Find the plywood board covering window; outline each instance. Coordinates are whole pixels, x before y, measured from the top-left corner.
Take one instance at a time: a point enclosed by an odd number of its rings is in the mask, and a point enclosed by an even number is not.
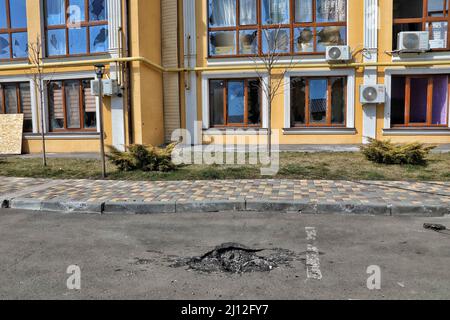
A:
[[[24,82],[22,83],[4,83],[0,84],[0,114],[24,114],[24,132],[32,132],[32,109],[30,89],[30,84]]]

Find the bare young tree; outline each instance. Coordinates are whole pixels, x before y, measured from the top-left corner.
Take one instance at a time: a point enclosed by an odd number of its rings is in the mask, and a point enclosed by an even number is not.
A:
[[[31,70],[30,75],[38,94],[37,99],[40,111],[40,126],[41,130],[42,150],[42,157],[43,165],[47,167],[46,142],[44,129],[45,117],[45,112],[44,93],[48,84],[51,80],[46,79],[46,75],[44,71],[43,55],[42,50],[42,44],[39,35],[35,42],[29,43],[28,48],[29,63],[34,67]]]
[[[290,51],[290,43],[289,36],[285,33],[286,31],[280,25],[274,29],[262,29],[262,37],[267,45],[263,49],[262,55],[250,58],[254,61],[255,70],[259,79],[259,86],[267,101],[268,113],[268,130],[267,147],[270,156],[272,152],[272,105],[276,97],[281,94],[285,83],[284,79],[286,74],[291,70],[294,65],[294,57],[290,56],[286,61],[282,61],[285,53]],[[277,69],[281,70],[276,74],[273,72]]]

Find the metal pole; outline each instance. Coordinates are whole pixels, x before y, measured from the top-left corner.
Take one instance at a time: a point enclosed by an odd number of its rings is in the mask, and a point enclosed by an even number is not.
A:
[[[99,113],[100,135],[100,150],[102,166],[102,178],[105,179],[107,175],[106,172],[106,162],[105,158],[104,141],[104,134],[103,113],[103,86],[102,84],[103,72],[98,72],[97,75],[99,82]]]

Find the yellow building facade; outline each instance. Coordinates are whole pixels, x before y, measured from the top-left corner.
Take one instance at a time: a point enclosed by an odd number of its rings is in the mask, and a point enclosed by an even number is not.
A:
[[[161,46],[161,1],[89,0],[70,1],[60,0],[0,0],[0,40],[2,47],[0,57],[0,113],[12,113],[17,112],[25,114],[23,153],[42,152],[42,131],[45,132],[47,152],[99,152],[99,99],[91,94],[90,81],[96,79],[95,65],[102,64],[106,69],[104,80],[113,80],[114,92],[103,97],[105,144],[121,149],[132,143],[138,143],[158,145],[164,143],[163,96],[163,76],[160,67],[162,59]],[[36,60],[41,62],[43,70],[37,75]],[[42,50],[35,54],[37,46]]]
[[[106,65],[106,79],[117,88],[103,97],[103,106],[106,144],[121,149],[132,143],[159,145],[177,138],[172,132],[184,127],[191,133],[187,141],[193,144],[252,143],[266,139],[269,124],[278,132],[280,145],[318,144],[331,145],[363,144],[370,138],[387,139],[398,142],[450,143],[449,80],[450,71],[449,16],[448,1],[439,0],[108,0],[0,0],[0,36],[0,113],[25,113],[24,152],[41,152],[41,130],[45,132],[48,152],[96,152],[99,147],[99,99],[91,94],[90,81],[95,78],[94,65]],[[427,33],[426,50],[410,51],[397,47],[399,32]],[[33,54],[23,48],[42,43],[42,63],[44,67],[42,98],[35,78],[36,68],[27,56]],[[373,86],[380,85],[385,91],[382,103],[361,103],[360,88],[364,85]],[[349,47],[349,59],[330,61],[325,54],[328,47]],[[273,69],[269,74],[263,62],[273,56]],[[273,88],[278,87],[271,100],[267,93],[269,78]]]

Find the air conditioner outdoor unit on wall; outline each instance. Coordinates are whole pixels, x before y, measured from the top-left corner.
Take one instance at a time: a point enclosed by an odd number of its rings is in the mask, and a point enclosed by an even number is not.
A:
[[[421,32],[400,32],[398,35],[398,51],[403,52],[410,52],[414,53],[425,52],[430,50],[429,37],[429,31],[423,31],[425,32],[419,31]]]
[[[119,95],[120,93],[120,88],[118,84],[117,80],[109,79],[104,79],[106,80],[102,80],[102,90],[103,96],[110,96]],[[91,83],[91,94],[95,96],[99,96],[99,91],[100,81],[98,80],[92,80]]]
[[[386,94],[385,86],[383,85],[362,85],[360,88],[360,100],[361,104],[380,104],[385,102]]]
[[[344,61],[348,61],[352,59],[352,55],[351,50],[349,46],[327,46],[326,49],[326,60],[332,62]]]

